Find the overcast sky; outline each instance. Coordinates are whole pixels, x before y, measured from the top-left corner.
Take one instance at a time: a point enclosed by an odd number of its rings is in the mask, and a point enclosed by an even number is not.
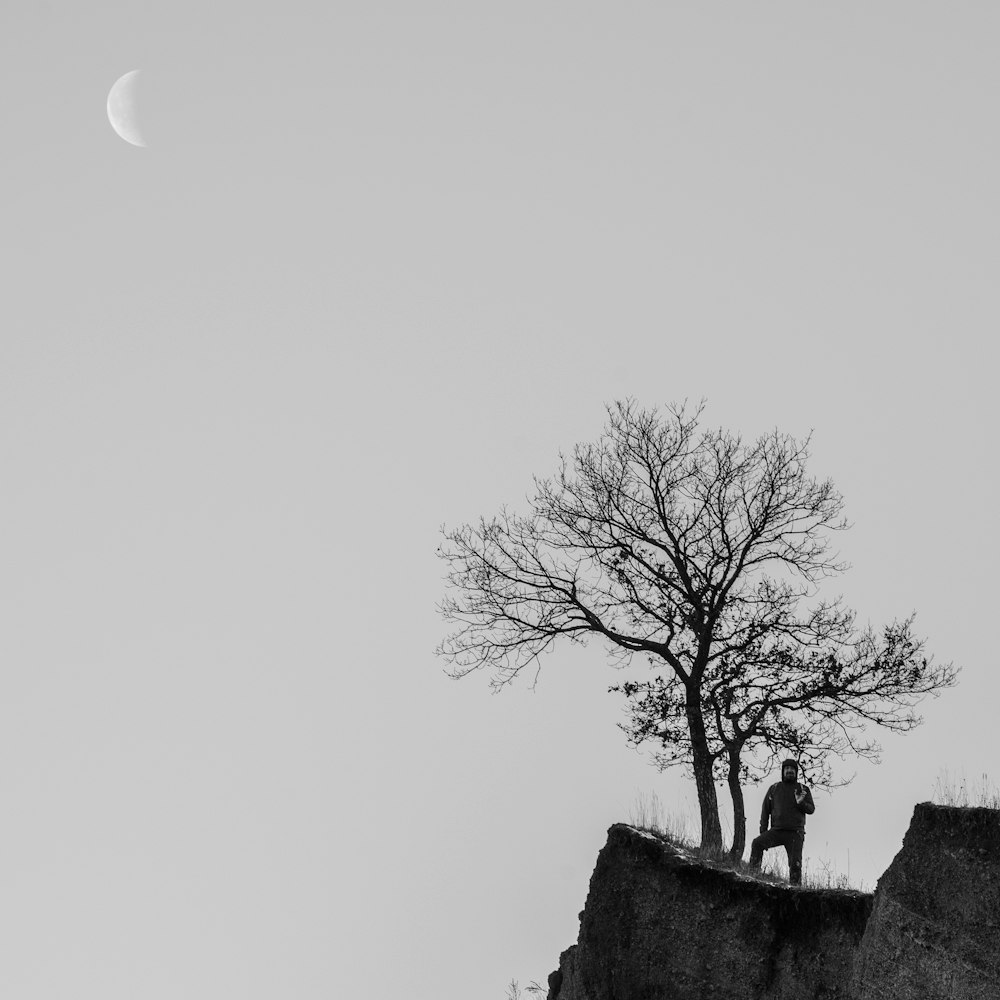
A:
[[[607,402],[630,395],[647,407],[706,396],[705,422],[753,438],[772,429],[813,438],[809,472],[834,479],[853,527],[835,540],[852,569],[833,586],[874,627],[911,614],[937,660],[963,666],[959,687],[924,705],[925,725],[909,737],[886,737],[882,765],[844,765],[850,788],[816,797],[805,856],[872,886],[899,848],[915,803],[930,799],[939,773],[997,776],[995,637],[996,485],[1000,12],[989,3],[467,3],[3,2],[1,17],[3,331],[0,335],[0,467],[2,474],[0,681],[0,936],[5,994],[18,1000],[174,998],[503,997],[508,980],[543,980],[575,938],[591,871],[608,829],[650,793],[697,824],[693,785],[682,772],[661,775],[625,743],[604,650],[557,648],[538,677],[492,696],[485,674],[451,681],[433,650],[449,628],[435,610],[444,593],[438,531],[519,504],[562,451],[601,432]],[[143,149],[119,139],[104,113],[111,84],[139,68]],[[747,790],[752,817],[763,790]]]

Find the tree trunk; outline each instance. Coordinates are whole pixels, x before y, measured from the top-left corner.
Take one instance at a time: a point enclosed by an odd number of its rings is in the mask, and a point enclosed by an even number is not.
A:
[[[746,842],[746,819],[744,798],[740,781],[740,760],[739,749],[734,749],[729,751],[729,762],[727,779],[733,807],[733,839],[730,851],[730,856],[734,861],[742,858]]]
[[[717,797],[713,778],[712,761],[697,692],[693,699],[689,690],[686,702],[686,713],[691,741],[694,773],[698,797],[701,821],[701,849],[721,852],[722,846],[722,836]]]

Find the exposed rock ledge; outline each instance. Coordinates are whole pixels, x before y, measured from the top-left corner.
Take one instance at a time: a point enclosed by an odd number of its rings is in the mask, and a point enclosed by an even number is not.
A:
[[[701,862],[650,834],[620,824],[610,827],[607,843],[598,856],[581,922],[578,943],[562,954],[559,970],[550,976],[549,1000],[837,1000],[847,1000],[854,959],[872,906],[871,894],[839,890],[809,891],[770,884]]]
[[[653,836],[624,825],[612,825],[592,876],[577,943],[561,955],[560,968],[550,976],[549,1000],[1000,1000],[1000,810],[953,807],[917,804],[901,849],[871,895],[854,891],[794,889],[762,882],[701,861]]]

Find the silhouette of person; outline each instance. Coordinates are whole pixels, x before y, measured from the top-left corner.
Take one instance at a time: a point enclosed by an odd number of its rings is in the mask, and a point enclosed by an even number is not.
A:
[[[751,842],[750,867],[759,871],[764,851],[779,846],[784,846],[787,852],[790,884],[800,886],[805,829],[805,815],[814,813],[815,807],[810,790],[798,782],[798,765],[795,760],[787,759],[782,762],[782,780],[772,785],[766,793],[763,804],[760,825],[760,835]]]

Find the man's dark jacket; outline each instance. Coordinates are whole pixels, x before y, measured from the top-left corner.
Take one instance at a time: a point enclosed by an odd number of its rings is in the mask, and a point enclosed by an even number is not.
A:
[[[812,814],[816,809],[809,789],[796,782],[779,781],[769,788],[764,799],[761,816],[760,831],[763,835],[767,830],[769,822],[772,830],[805,830],[805,814]],[[804,791],[805,797],[801,807],[796,802],[795,797],[796,791]]]

